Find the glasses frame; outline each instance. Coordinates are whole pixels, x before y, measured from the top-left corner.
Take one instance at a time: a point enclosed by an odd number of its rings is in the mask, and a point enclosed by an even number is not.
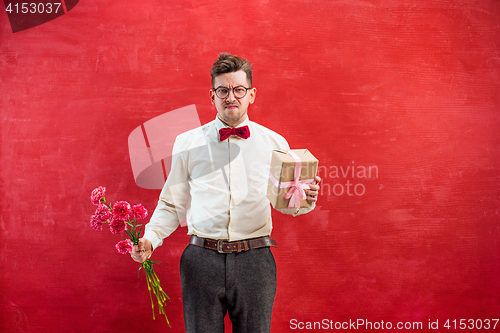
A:
[[[231,91],[233,92],[233,96],[238,99],[242,99],[243,98],[247,95],[249,89],[250,90],[253,88],[248,88],[240,85],[232,88],[229,88],[224,86],[220,86],[216,88],[213,88],[215,95],[220,99],[225,99],[229,97]],[[242,88],[245,89],[245,93],[243,96],[239,97],[237,97],[234,90],[238,88]],[[219,96],[218,90],[222,88],[227,89],[228,89],[228,91],[227,95],[223,97]]]

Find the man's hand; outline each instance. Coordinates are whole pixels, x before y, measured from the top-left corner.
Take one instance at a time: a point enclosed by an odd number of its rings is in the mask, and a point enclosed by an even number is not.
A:
[[[134,245],[133,250],[131,254],[132,259],[137,262],[142,263],[147,260],[150,256],[152,252],[152,246],[151,242],[147,239],[143,238],[141,238],[138,245]]]
[[[319,183],[321,182],[321,178],[318,176],[315,177],[316,184],[308,184],[310,188],[309,190],[305,190],[305,191],[307,195],[307,200],[311,202],[316,202],[319,194],[319,190],[320,188]]]

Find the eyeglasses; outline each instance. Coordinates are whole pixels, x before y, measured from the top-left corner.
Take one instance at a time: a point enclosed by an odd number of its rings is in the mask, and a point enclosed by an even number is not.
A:
[[[236,98],[240,99],[246,96],[248,90],[253,89],[251,88],[247,88],[243,86],[237,86],[232,88],[228,88],[223,86],[217,87],[219,88],[214,89],[215,93],[218,98],[223,99],[227,98],[229,95],[230,90],[232,90],[233,94]]]

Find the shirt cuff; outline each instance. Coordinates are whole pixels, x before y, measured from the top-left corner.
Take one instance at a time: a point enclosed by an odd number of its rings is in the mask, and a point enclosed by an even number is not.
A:
[[[276,209],[279,211],[284,214],[290,215],[294,217],[298,216],[299,215],[305,214],[311,211],[315,208],[316,204],[316,202],[311,203],[311,207],[301,208],[286,208]]]
[[[143,237],[144,238],[148,239],[151,243],[153,248],[153,250],[162,245],[163,242],[154,231],[150,230],[148,231],[146,231]]]

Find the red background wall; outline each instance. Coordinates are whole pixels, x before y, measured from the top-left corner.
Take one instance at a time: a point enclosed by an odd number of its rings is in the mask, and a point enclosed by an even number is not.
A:
[[[250,58],[254,65],[254,86],[258,88],[257,100],[249,112],[250,118],[286,136],[292,148],[309,148],[320,161],[324,192],[314,212],[294,219],[274,212],[274,236],[280,245],[274,252],[278,266],[278,289],[273,319],[273,332],[289,332],[291,319],[305,322],[326,319],[342,322],[360,318],[376,322],[434,321],[499,318],[500,305],[499,181],[500,177],[500,2],[495,0],[278,1],[272,0],[222,2],[206,1],[113,1],[82,1],[65,15],[37,27],[13,34],[4,7],[0,5],[1,213],[0,329],[6,332],[52,332],[169,331],[163,319],[152,321],[144,277],[136,278],[137,263],[113,249],[120,237],[88,228],[94,208],[89,199],[91,190],[100,185],[108,187],[107,199],[143,203],[152,213],[160,191],[140,189],[134,182],[127,147],[128,134],[144,122],[171,110],[195,103],[202,124],[213,120],[216,115],[207,95],[210,87],[209,68],[219,52],[226,51]],[[178,267],[180,255],[188,239],[185,228],[179,228],[153,256],[163,263],[156,269],[171,300],[167,309],[174,332],[183,332],[182,305]],[[342,174],[339,167],[375,167],[370,179]]]

